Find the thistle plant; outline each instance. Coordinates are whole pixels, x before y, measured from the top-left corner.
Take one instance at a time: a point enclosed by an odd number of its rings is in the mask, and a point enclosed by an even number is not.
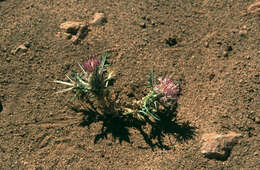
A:
[[[71,101],[76,98],[80,100],[89,104],[92,109],[94,108],[96,112],[100,107],[106,111],[115,111],[115,108],[110,108],[113,107],[109,101],[107,88],[109,84],[109,82],[113,77],[113,72],[109,72],[105,64],[107,56],[107,54],[98,58],[93,57],[85,61],[79,65],[81,72],[79,73],[73,70],[70,76],[66,75],[69,81],[63,81],[55,80],[54,82],[69,86],[69,87],[57,92],[57,93],[61,93],[71,91],[75,94]],[[175,103],[180,92],[180,88],[178,84],[175,84],[171,78],[167,77],[163,78],[159,78],[157,83],[155,83],[152,69],[149,74],[149,87],[148,85],[149,93],[140,100],[133,102],[133,109],[129,108],[124,108],[125,112],[124,111],[123,115],[132,114],[138,118],[143,119],[151,117],[157,121],[159,121],[160,117],[158,114],[162,108],[165,108]],[[97,108],[93,106],[93,101],[88,99],[95,97],[98,103]]]
[[[144,116],[149,117],[151,116],[154,119],[158,121],[160,118],[157,113],[159,113],[161,107],[166,107],[172,104],[176,101],[178,96],[180,93],[180,89],[179,85],[174,83],[172,79],[167,77],[163,78],[159,78],[159,84],[155,84],[154,79],[153,71],[151,70],[149,74],[149,91],[147,95],[143,97],[141,101],[136,101],[135,103],[140,105],[136,111],[127,108],[125,114],[135,114],[135,116],[137,112],[137,117],[144,119]]]
[[[97,99],[104,107],[105,103],[106,94],[105,90],[108,86],[109,81],[113,78],[113,72],[108,72],[108,71],[105,64],[107,56],[107,54],[104,55],[99,58],[95,58],[93,57],[85,61],[81,64],[79,64],[80,70],[81,68],[81,73],[78,73],[74,71],[73,70],[70,76],[66,75],[67,79],[68,77],[69,82],[56,80],[54,82],[69,86],[69,88],[67,88],[57,92],[57,93],[61,93],[69,91],[73,91],[75,94],[71,101],[75,99],[76,98],[83,100],[87,99],[91,95],[92,95],[97,98]]]

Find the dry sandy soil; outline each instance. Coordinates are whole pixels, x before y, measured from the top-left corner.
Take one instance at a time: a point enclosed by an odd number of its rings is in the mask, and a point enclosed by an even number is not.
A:
[[[260,75],[260,23],[259,6],[249,8],[256,0],[126,0],[0,0],[0,99],[3,107],[0,113],[0,169],[260,169],[260,145],[259,132],[260,97],[259,93]],[[134,125],[122,120],[97,120],[76,102],[68,103],[71,93],[55,94],[62,86],[51,82],[56,79],[62,80],[71,69],[78,69],[78,63],[91,56],[110,52],[109,62],[116,75],[112,91],[121,106],[129,105],[134,99],[138,99],[146,95],[147,77],[149,70],[153,68],[157,76],[170,75],[181,83],[182,93],[179,98],[175,117],[164,126],[152,127],[148,124]],[[225,133],[231,131],[242,134],[243,135],[226,160],[207,159],[200,152],[202,134],[212,132]],[[106,16],[106,24],[90,27],[87,36],[77,44],[59,36],[60,24],[66,21],[89,21],[95,12],[103,12]],[[13,52],[17,47],[27,42],[28,50]]]

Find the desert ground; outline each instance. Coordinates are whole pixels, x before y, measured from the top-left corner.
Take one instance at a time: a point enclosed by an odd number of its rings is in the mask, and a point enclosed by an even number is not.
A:
[[[108,0],[0,0],[0,158],[0,169],[163,169],[260,169],[260,45],[260,1],[255,0]],[[119,119],[109,120],[97,119],[83,108],[77,100],[71,102],[67,101],[73,96],[71,92],[56,94],[63,86],[52,82],[56,80],[65,80],[65,75],[72,70],[79,70],[78,64],[92,56],[98,56],[108,52],[109,67],[115,72],[114,84],[111,88],[112,99],[120,106],[130,106],[133,100],[142,98],[147,93],[148,73],[152,68],[157,77],[170,76],[181,84],[181,93],[171,119],[153,125],[143,122],[139,125]],[[208,133],[227,134],[231,132],[241,135],[239,139],[233,143],[224,159],[206,157],[201,151],[203,135]],[[61,24],[69,21],[86,23],[87,30],[83,36],[69,35],[61,28]],[[95,24],[91,24],[96,13],[104,14],[102,21]]]

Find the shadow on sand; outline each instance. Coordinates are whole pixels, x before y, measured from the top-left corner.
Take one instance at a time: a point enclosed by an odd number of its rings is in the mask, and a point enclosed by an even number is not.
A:
[[[117,117],[111,115],[121,115],[118,113],[111,113],[102,115],[93,110],[87,109],[89,110],[80,109],[76,107],[71,107],[72,110],[78,113],[83,113],[83,118],[79,125],[83,127],[87,126],[89,127],[93,123],[98,122],[102,122],[102,127],[99,134],[96,135],[94,141],[95,144],[101,140],[106,139],[110,133],[114,141],[119,140],[120,144],[124,141],[130,143],[131,143],[130,137],[131,135],[129,131],[130,128],[133,128],[139,131],[146,143],[153,149],[157,147],[161,149],[170,149],[170,146],[164,144],[164,140],[167,135],[170,139],[170,136],[174,136],[175,141],[180,142],[184,142],[191,139],[196,135],[195,133],[196,127],[191,126],[189,122],[179,123],[176,118],[177,113],[176,112],[177,104],[171,109],[167,109],[159,113],[160,117],[160,121],[152,121],[146,117],[145,120],[140,120],[130,116]],[[150,132],[144,132],[144,126],[149,126]]]

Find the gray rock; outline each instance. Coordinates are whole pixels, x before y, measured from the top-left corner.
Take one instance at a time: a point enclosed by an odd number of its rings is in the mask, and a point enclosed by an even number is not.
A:
[[[231,132],[227,134],[224,134],[210,133],[202,135],[201,141],[202,145],[201,149],[201,153],[208,158],[212,159],[225,160],[227,159],[233,147],[238,141],[239,137],[241,137],[241,134]]]

